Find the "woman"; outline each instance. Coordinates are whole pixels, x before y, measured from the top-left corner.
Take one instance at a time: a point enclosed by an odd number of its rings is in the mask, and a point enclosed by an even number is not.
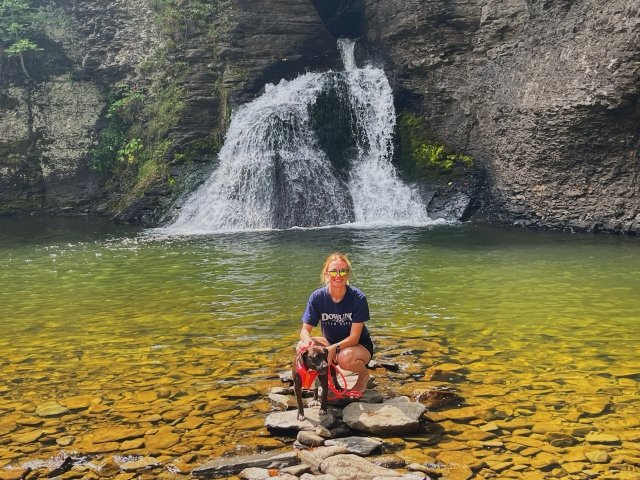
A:
[[[298,352],[315,342],[327,346],[329,362],[337,363],[341,369],[356,373],[358,377],[349,395],[360,399],[366,389],[369,376],[366,366],[373,356],[373,345],[369,332],[364,323],[370,319],[367,300],[364,294],[358,289],[349,285],[349,277],[351,273],[351,263],[345,255],[340,253],[333,253],[327,257],[321,272],[321,280],[325,286],[318,289],[311,294],[302,318],[303,325],[300,331],[300,341],[298,345]],[[322,337],[311,337],[312,328],[321,323]]]

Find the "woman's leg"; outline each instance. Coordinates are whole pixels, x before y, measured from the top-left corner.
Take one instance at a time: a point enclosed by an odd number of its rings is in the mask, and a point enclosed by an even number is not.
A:
[[[366,389],[369,378],[369,373],[366,366],[371,359],[371,353],[363,346],[359,344],[340,351],[338,358],[338,364],[341,369],[350,371],[356,373],[358,376],[357,380],[353,387],[353,389],[363,393]]]

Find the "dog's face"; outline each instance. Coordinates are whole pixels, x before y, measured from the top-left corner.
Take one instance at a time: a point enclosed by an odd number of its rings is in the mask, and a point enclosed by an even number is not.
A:
[[[327,374],[328,364],[328,353],[326,347],[315,345],[308,348],[302,355],[302,359],[305,365],[309,370],[313,370],[322,375]]]

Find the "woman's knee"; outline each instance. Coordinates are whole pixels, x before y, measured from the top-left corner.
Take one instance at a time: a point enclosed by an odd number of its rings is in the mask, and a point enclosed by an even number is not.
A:
[[[345,368],[363,366],[367,364],[370,358],[370,354],[367,349],[361,345],[357,345],[352,347],[349,347],[340,352],[339,357],[339,364]]]

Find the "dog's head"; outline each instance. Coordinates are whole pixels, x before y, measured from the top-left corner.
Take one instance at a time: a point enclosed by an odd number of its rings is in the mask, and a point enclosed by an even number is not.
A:
[[[328,353],[325,347],[317,345],[312,345],[307,350],[302,353],[302,360],[307,369],[315,371],[321,374],[326,374],[328,367]]]

